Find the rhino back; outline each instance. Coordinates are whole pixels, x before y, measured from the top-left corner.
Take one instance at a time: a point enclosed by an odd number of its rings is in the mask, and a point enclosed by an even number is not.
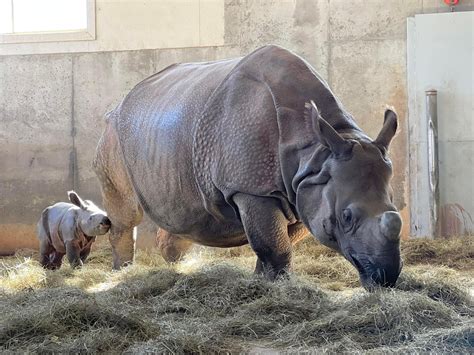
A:
[[[125,165],[136,194],[145,212],[160,226],[175,233],[187,233],[192,229],[198,219],[205,219],[207,214],[201,201],[200,193],[194,178],[192,159],[193,129],[206,102],[216,88],[237,63],[239,59],[216,62],[181,64],[171,66],[138,84],[128,95],[111,115],[117,131]]]

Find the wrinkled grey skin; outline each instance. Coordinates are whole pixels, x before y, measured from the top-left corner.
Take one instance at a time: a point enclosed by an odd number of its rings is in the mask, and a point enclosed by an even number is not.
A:
[[[43,211],[40,219],[37,225],[38,236],[40,243],[40,261],[43,267],[50,269],[55,269],[60,268],[64,256],[66,253],[70,264],[73,268],[82,266],[89,254],[92,244],[95,240],[95,236],[106,234],[110,230],[111,223],[107,216],[106,212],[101,210],[90,200],[82,200],[77,193],[73,191],[69,191],[68,196],[71,203],[60,202],[48,207]]]
[[[397,128],[397,116],[392,110],[387,110],[382,130],[374,142],[365,135],[314,69],[300,57],[280,47],[267,45],[242,58],[214,62],[173,65],[139,83],[107,118],[107,125],[98,146],[93,166],[101,182],[105,208],[112,222],[110,237],[114,258],[114,269],[133,261],[134,247],[134,228],[141,220],[144,210],[161,229],[157,244],[168,261],[178,260],[193,243],[218,247],[231,247],[249,243],[258,256],[256,272],[262,272],[271,279],[287,272],[290,266],[292,245],[305,236],[306,226],[320,242],[342,253],[358,269],[363,285],[370,289],[377,285],[389,286],[395,283],[401,268],[399,241],[401,219],[392,202],[389,181],[393,171],[386,152]]]

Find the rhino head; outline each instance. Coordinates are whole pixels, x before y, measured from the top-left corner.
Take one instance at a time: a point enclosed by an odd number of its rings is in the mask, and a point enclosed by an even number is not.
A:
[[[90,236],[94,236],[106,234],[109,230],[111,226],[111,222],[107,216],[106,212],[98,208],[92,201],[88,200],[82,200],[80,196],[76,192],[72,191],[68,191],[69,201],[81,209],[78,211],[76,223],[85,235]]]
[[[306,115],[311,118],[314,130],[319,142],[323,144],[327,157],[319,169],[305,176],[299,185],[296,196],[297,200],[297,209],[303,221],[317,239],[325,245],[341,253],[358,271],[362,285],[369,290],[377,286],[390,287],[394,285],[400,273],[402,266],[400,254],[400,235],[402,220],[393,203],[390,182],[392,174],[392,165],[387,153],[389,145],[397,130],[397,114],[392,110],[386,109],[383,126],[377,138],[373,141],[364,135],[355,139],[344,137],[322,118],[315,104],[312,102],[306,105]],[[322,201],[319,205],[314,201]]]

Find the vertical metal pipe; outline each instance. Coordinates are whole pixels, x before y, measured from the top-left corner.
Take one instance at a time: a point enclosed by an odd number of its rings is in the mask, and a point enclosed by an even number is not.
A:
[[[76,139],[77,131],[75,119],[75,105],[74,107],[75,99],[75,95],[74,72],[74,65],[75,67],[74,55],[71,59],[72,70],[71,71],[71,100],[70,104],[71,112],[71,133],[70,131],[71,139],[71,148],[69,164],[71,189],[78,191],[79,177],[78,163],[76,143]]]
[[[436,237],[439,233],[438,227],[439,211],[439,177],[438,154],[438,128],[437,105],[437,90],[428,90],[425,92],[426,98],[427,132],[428,142],[428,162],[429,180],[430,196],[429,200],[430,204],[430,231],[431,237]]]

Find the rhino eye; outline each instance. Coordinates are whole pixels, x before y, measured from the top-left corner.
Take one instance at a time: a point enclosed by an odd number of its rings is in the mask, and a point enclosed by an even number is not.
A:
[[[352,211],[349,209],[344,209],[342,215],[342,220],[344,225],[346,226],[351,225],[353,217],[352,216]]]

